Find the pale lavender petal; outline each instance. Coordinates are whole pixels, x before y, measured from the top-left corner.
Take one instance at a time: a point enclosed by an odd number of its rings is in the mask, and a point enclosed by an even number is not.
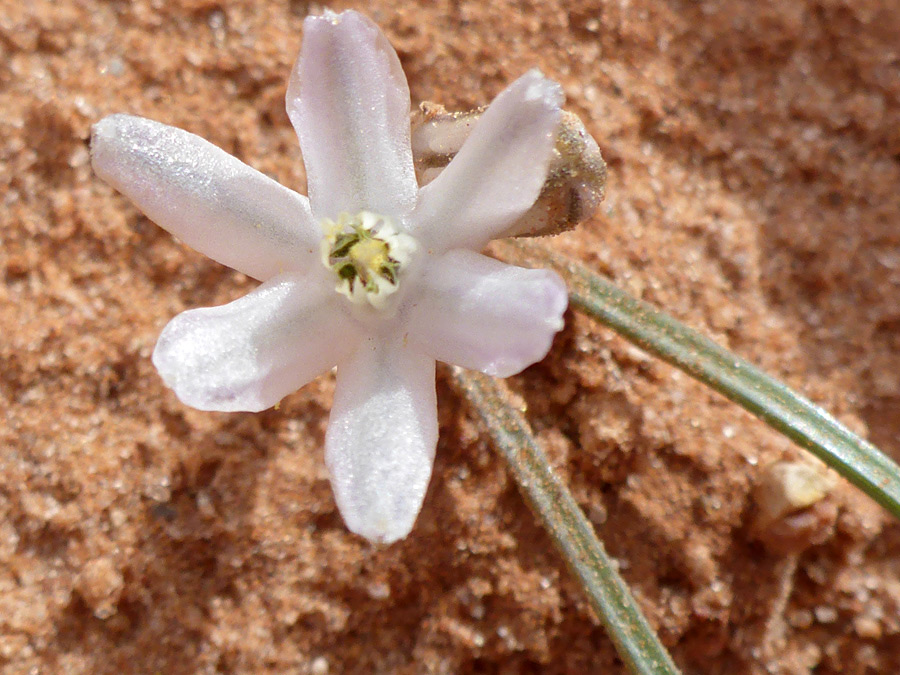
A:
[[[316,262],[321,234],[310,213],[307,199],[272,180],[204,139],[183,130],[140,117],[118,114],[104,118],[92,128],[91,151],[94,170],[103,179],[132,200],[149,218],[199,252],[257,279],[265,280],[283,271],[301,270]]]
[[[153,362],[165,382],[185,404],[202,410],[229,411],[259,411],[270,407],[320,374],[331,368],[354,349],[359,339],[357,326],[334,301],[335,291],[320,277],[287,273],[275,277],[244,297],[223,306],[189,310],[178,315],[163,329],[153,354]]]
[[[371,338],[362,343],[353,357],[339,364],[336,390],[326,437],[326,459],[337,504],[348,528],[371,541],[386,544],[404,538],[410,531],[421,507],[430,477],[438,432],[436,405],[434,360],[408,348],[401,342]]]
[[[553,271],[515,267],[470,251],[454,250],[438,258],[428,266],[422,280],[422,291],[410,311],[409,344],[442,361],[481,371],[494,376],[508,377],[545,357],[556,333],[563,327],[563,314],[567,306],[567,290],[561,278]]]
[[[313,212],[317,218],[336,218],[339,213],[366,210],[401,219],[411,211],[415,202],[417,188],[410,146],[409,108],[410,102],[408,86],[396,53],[375,24],[357,12],[347,11],[340,14],[329,13],[305,19],[301,52],[290,79],[286,99],[288,114],[299,137],[308,178],[308,190]]]
[[[432,251],[439,252],[458,247],[478,250],[494,237],[502,235],[506,227],[530,208],[538,196],[545,179],[554,148],[554,139],[563,96],[559,85],[545,78],[535,69],[517,80],[499,95],[481,117],[458,153],[438,177],[420,190],[418,205],[411,218],[409,233],[417,237]]]

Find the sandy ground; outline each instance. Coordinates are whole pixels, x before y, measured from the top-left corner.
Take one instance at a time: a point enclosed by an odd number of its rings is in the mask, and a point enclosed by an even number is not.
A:
[[[623,673],[612,647],[461,399],[439,371],[441,438],[433,481],[415,531],[399,545],[378,551],[344,529],[329,491],[321,449],[334,380],[324,377],[263,414],[210,414],[187,409],[164,387],[148,359],[158,333],[170,318],[186,308],[226,302],[250,290],[255,283],[179,245],[91,174],[87,144],[90,125],[113,111],[144,115],[200,134],[288,185],[304,187],[303,163],[283,106],[286,77],[300,45],[305,2],[0,0],[0,410],[0,673],[24,673]],[[527,67],[537,66],[564,85],[569,104],[599,141],[610,166],[609,196],[597,218],[549,242],[778,375],[900,458],[900,13],[895,0],[685,1],[443,0],[419,4],[373,0],[333,6],[362,8],[382,26],[401,55],[414,97],[464,110],[487,102]],[[900,673],[900,525],[843,483],[826,498],[813,533],[787,521],[790,551],[753,532],[755,486],[772,462],[801,456],[790,444],[729,403],[572,312],[549,357],[511,382],[528,402],[528,416],[685,673]]]

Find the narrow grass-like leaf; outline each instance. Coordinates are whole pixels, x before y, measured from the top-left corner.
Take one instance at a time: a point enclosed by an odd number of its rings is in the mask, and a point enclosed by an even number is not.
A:
[[[587,519],[566,487],[554,472],[523,416],[516,408],[505,385],[485,375],[453,368],[453,378],[485,424],[497,448],[506,461],[523,495],[559,549],[614,643],[619,654],[633,674],[676,675],[679,671],[647,622]]]
[[[517,240],[505,244],[512,260],[554,267],[568,281],[571,304],[640,347],[682,370],[735,402],[802,447],[810,451],[900,519],[900,467],[878,449],[855,434],[822,409],[743,359],[650,305],[629,296],[610,282],[580,264],[570,261],[538,244]]]

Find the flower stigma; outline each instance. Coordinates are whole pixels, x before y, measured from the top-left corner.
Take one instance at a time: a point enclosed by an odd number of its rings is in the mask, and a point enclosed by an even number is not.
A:
[[[377,309],[383,309],[390,296],[398,290],[401,277],[417,247],[415,239],[399,231],[388,217],[367,211],[361,211],[356,214],[341,213],[336,221],[325,218],[321,223],[324,234],[321,244],[321,259],[326,268],[332,271],[337,280],[335,290],[357,305],[368,304]]]

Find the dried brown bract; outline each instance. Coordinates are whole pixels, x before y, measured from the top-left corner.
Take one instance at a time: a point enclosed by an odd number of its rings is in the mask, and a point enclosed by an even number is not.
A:
[[[773,552],[784,554],[800,552],[812,545],[820,544],[832,534],[837,514],[837,502],[830,496],[837,482],[836,476],[823,466],[797,461],[781,461],[766,467],[754,492],[756,512],[753,524],[754,536]]]

